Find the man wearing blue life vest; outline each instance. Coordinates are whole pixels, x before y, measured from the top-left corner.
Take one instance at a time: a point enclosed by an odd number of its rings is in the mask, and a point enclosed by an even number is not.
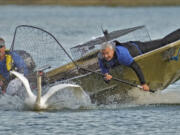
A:
[[[7,50],[6,51],[5,42],[3,38],[0,38],[0,74],[1,78],[0,83],[1,90],[3,91],[3,94],[6,90],[6,88],[8,84],[11,80],[10,73],[9,71],[13,69],[15,69],[19,72],[23,73],[25,76],[28,75],[28,69],[22,57],[15,52],[11,51]]]
[[[144,91],[149,91],[149,87],[146,83],[142,72],[140,68],[137,63],[136,63],[131,55],[128,50],[128,49],[122,46],[116,46],[111,43],[104,43],[102,46],[101,51],[98,55],[98,60],[101,71],[104,75],[105,79],[106,80],[108,81],[112,79],[112,77],[109,73],[109,70],[110,68],[120,64],[127,66],[133,69],[137,75],[140,81],[142,87]]]

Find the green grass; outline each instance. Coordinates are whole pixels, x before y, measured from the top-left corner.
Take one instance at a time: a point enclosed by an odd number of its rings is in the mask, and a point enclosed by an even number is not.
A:
[[[176,6],[180,5],[180,0],[0,0],[0,4],[3,5],[11,4],[22,5],[56,5],[73,6]]]

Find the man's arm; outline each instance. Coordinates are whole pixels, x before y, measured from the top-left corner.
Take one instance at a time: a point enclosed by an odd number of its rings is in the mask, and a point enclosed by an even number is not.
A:
[[[143,89],[148,91],[149,89],[149,88],[146,84],[143,73],[142,72],[139,66],[134,60],[130,53],[129,53],[128,49],[123,49],[122,47],[118,47],[116,51],[118,57],[118,61],[124,65],[132,68],[135,72],[139,79],[142,87],[143,87]]]
[[[143,73],[142,73],[141,69],[138,64],[134,61],[133,61],[129,67],[131,67],[135,72],[138,77],[142,87],[145,91],[149,91],[149,86],[146,84]]]
[[[143,73],[142,73],[141,69],[138,64],[134,61],[133,61],[129,67],[131,67],[138,77],[141,84],[142,85],[146,83],[144,77]]]

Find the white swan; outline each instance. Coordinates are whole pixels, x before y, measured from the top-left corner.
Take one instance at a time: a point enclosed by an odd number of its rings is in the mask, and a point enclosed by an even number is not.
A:
[[[38,91],[37,96],[35,95],[34,94],[31,90],[28,79],[22,74],[15,71],[10,71],[12,75],[13,74],[14,75],[22,81],[23,85],[24,85],[27,92],[28,97],[25,102],[26,102],[26,104],[33,109],[38,111],[44,109],[48,108],[48,104],[47,103],[48,99],[52,96],[58,91],[60,91],[66,88],[68,88],[72,87],[76,89],[73,89],[75,94],[78,97],[76,98],[80,98],[83,95],[87,96],[88,98],[88,96],[83,90],[80,86],[72,84],[59,84],[54,86],[50,88],[46,94],[41,97],[41,79],[40,75],[37,79],[38,81]]]

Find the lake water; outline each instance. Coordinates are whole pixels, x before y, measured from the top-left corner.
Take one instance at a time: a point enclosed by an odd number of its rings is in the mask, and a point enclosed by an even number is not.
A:
[[[24,135],[31,134],[40,134],[77,135],[92,135],[96,134],[99,135],[136,134],[140,135],[149,134],[166,135],[173,134],[180,135],[180,105],[180,82],[177,82],[167,88],[168,93],[161,94],[159,91],[155,94],[144,92],[135,89],[129,93],[138,99],[129,104],[115,104],[103,106],[89,105],[84,108],[74,109],[59,109],[55,111],[45,112],[34,112],[23,108],[23,101],[16,97],[5,96],[0,98],[0,118],[1,122],[0,127],[0,134],[13,135],[20,134]],[[6,39],[7,46],[11,45],[14,30],[17,25],[26,24],[38,26],[52,32],[63,45],[67,49],[80,43],[87,41],[93,37],[101,34],[101,26],[108,29],[109,31],[141,25],[146,25],[147,28],[152,39],[160,38],[180,27],[180,7],[146,7],[128,8],[118,7],[114,8],[106,7],[71,7],[49,6],[0,6],[0,35]]]

